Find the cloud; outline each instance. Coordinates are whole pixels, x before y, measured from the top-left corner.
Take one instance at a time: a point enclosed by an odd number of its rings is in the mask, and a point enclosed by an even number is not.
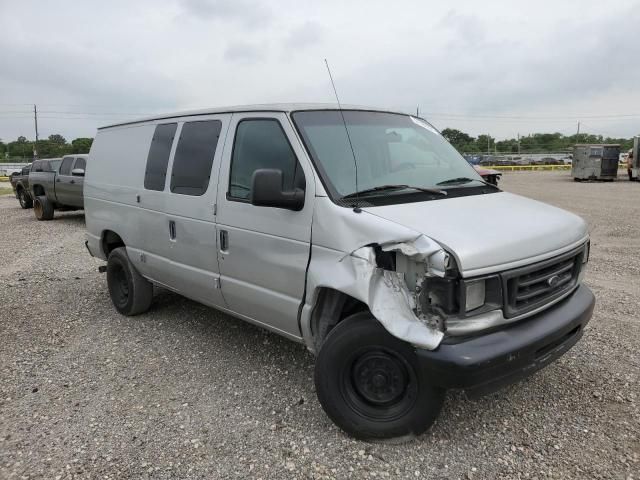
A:
[[[261,60],[265,54],[265,47],[260,45],[251,44],[246,42],[237,42],[229,45],[224,52],[224,58],[229,61],[248,62],[256,62]]]
[[[323,29],[321,25],[313,21],[306,21],[305,23],[291,30],[285,38],[283,43],[284,47],[290,50],[300,50],[310,46],[319,44],[321,42],[323,35]]]
[[[184,0],[183,4],[187,13],[199,19],[205,20],[234,21],[239,23],[246,27],[254,28],[259,27],[265,27],[269,25],[273,18],[273,14],[266,6],[264,2],[248,0]]]
[[[169,112],[185,108],[280,101],[335,101],[322,58],[329,59],[341,101],[414,111],[417,105],[440,127],[462,128],[473,134],[489,132],[500,137],[535,131],[575,131],[577,114],[638,113],[640,68],[636,26],[640,24],[637,0],[608,0],[604,11],[599,2],[565,2],[538,0],[535,10],[507,0],[492,0],[481,5],[474,0],[458,0],[453,10],[449,4],[399,1],[390,8],[386,0],[306,2],[280,0],[277,5],[251,0],[113,0],[102,3],[62,0],[54,4],[0,1],[0,16],[7,19],[0,41],[0,138],[33,137],[32,103],[37,103],[42,113],[41,134],[61,133],[67,138],[95,135],[95,128],[118,119],[112,113],[140,113]],[[630,135],[638,133],[638,118],[596,119],[582,118],[590,130],[601,129],[603,134]],[[561,117],[555,120],[512,119],[518,117]],[[81,115],[63,115],[55,111],[74,111]]]

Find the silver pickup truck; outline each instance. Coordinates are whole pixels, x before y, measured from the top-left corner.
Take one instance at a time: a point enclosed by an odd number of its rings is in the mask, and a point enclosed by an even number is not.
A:
[[[37,160],[33,162],[29,178],[29,188],[33,202],[34,213],[38,220],[50,220],[54,217],[54,209],[65,210],[84,209],[83,190],[83,183],[86,165],[87,154],[66,156],[59,160]]]

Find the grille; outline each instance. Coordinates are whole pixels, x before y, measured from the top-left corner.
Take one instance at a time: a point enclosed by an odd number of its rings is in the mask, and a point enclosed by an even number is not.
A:
[[[523,314],[540,307],[550,302],[571,290],[576,284],[582,263],[583,247],[579,249],[543,262],[502,273],[505,296],[505,316],[508,318]]]

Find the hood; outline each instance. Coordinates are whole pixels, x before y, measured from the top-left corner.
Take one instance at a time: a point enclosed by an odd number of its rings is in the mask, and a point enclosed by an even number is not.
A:
[[[588,234],[586,222],[574,214],[550,205],[506,192],[460,197],[440,200],[363,208],[366,212],[405,226],[434,239],[453,254],[463,275],[467,277],[516,267],[551,257],[576,246],[587,239]]]

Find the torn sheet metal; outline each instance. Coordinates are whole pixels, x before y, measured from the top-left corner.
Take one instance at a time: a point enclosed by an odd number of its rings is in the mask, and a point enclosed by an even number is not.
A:
[[[372,247],[362,247],[346,256],[336,257],[337,252],[322,248],[317,246],[312,254],[312,260],[309,271],[309,291],[313,292],[320,287],[332,288],[345,293],[367,304],[375,317],[391,334],[418,347],[433,350],[439,345],[444,335],[441,331],[429,326],[426,321],[417,317],[414,311],[416,307],[414,295],[408,289],[402,273],[384,270],[376,266],[375,253]]]
[[[421,234],[410,242],[393,243],[380,246],[384,252],[394,251],[399,252],[417,262],[422,262],[426,263],[428,273],[436,276],[443,277],[449,265],[449,254],[435,241]]]

